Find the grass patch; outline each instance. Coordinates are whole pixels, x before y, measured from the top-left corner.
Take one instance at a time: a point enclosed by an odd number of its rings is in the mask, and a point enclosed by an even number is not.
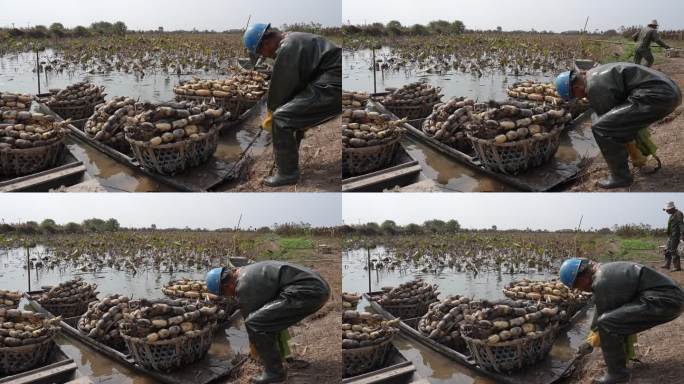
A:
[[[657,244],[652,241],[644,239],[621,239],[621,248],[628,250],[653,250],[657,249]]]
[[[274,260],[298,262],[305,259],[310,258],[314,255],[316,246],[312,239],[305,237],[282,237],[275,235],[269,235],[262,238],[261,241],[264,247],[262,252],[257,255],[257,261],[268,260]]]
[[[292,238],[282,238],[278,241],[281,248],[288,249],[310,249],[314,248],[314,244],[312,240],[306,238],[298,237]]]

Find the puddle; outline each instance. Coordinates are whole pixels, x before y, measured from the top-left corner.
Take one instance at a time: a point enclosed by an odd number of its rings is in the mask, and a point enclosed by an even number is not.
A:
[[[534,73],[516,76],[495,71],[487,71],[480,76],[453,70],[441,73],[431,73],[432,69],[422,69],[411,64],[398,70],[393,69],[376,71],[376,92],[382,92],[388,87],[399,87],[412,82],[423,80],[442,88],[443,100],[463,96],[478,100],[507,100],[506,87],[516,82],[524,80],[550,81],[554,79],[550,74]],[[507,191],[517,191],[513,188],[445,156],[430,147],[406,137],[402,142],[409,153],[421,166],[423,175],[432,180],[446,190],[465,192]],[[345,51],[343,55],[343,89],[373,93],[372,56],[371,50],[366,49],[353,52]],[[579,161],[582,156],[594,157],[600,153],[590,131],[590,125],[588,120],[575,129],[561,133],[561,144],[555,158],[565,161]],[[384,60],[391,55],[388,47],[376,51],[376,60]],[[414,127],[420,129],[419,125],[414,122]]]
[[[502,289],[510,282],[525,277],[535,280],[551,279],[557,277],[555,273],[531,270],[511,274],[506,272],[484,271],[477,274],[470,272],[460,272],[449,266],[438,271],[428,272],[415,268],[409,268],[404,270],[372,269],[370,275],[365,268],[367,261],[367,251],[363,249],[355,249],[343,252],[343,291],[360,293],[370,291],[377,291],[386,286],[395,286],[419,277],[430,283],[439,285],[440,298],[442,299],[451,294],[458,294],[473,297],[493,299],[504,299]],[[412,361],[416,368],[418,377],[429,379],[430,383],[483,384],[495,384],[492,379],[455,362],[412,339],[399,336],[393,343],[408,360]],[[550,353],[553,357],[567,359],[573,356],[578,345],[582,343],[588,332],[592,311],[590,310],[580,318],[575,326],[559,335]],[[381,259],[388,252],[380,245],[371,251],[371,258]],[[362,299],[358,307],[371,311],[368,301]]]
[[[222,78],[228,76],[217,71],[200,71],[193,75],[176,75],[150,71],[143,76],[114,71],[103,74],[92,74],[78,70],[60,72],[41,72],[41,92],[45,93],[49,88],[62,88],[77,81],[88,80],[96,84],[105,86],[106,99],[122,95],[154,102],[163,102],[175,99],[173,89],[179,82],[196,76],[204,78]],[[160,183],[140,172],[116,161],[92,147],[77,140],[69,139],[68,146],[76,158],[84,163],[90,176],[94,177],[109,191],[145,192],[150,191],[175,191],[175,189]],[[250,152],[254,156],[259,155],[270,142],[270,135],[264,133],[254,140],[259,130],[260,110],[251,118],[244,122],[240,126],[225,130],[220,136],[215,156],[223,161],[230,162],[236,161],[253,140]],[[0,91],[37,94],[37,74],[33,71],[35,67],[35,53],[24,53],[0,56]],[[40,59],[55,56],[51,49],[40,53]],[[218,190],[229,189],[230,185],[218,186]],[[35,102],[31,107],[38,108]]]
[[[161,272],[150,269],[135,273],[106,268],[93,272],[83,272],[71,269],[59,269],[31,268],[30,273],[31,289],[35,290],[45,285],[53,285],[78,276],[89,282],[97,283],[100,298],[108,294],[119,293],[134,297],[160,298],[164,297],[160,288],[170,281],[185,276],[197,279],[204,279],[205,272],[187,272],[179,271],[172,273]],[[89,376],[97,383],[148,384],[156,383],[156,381],[109,359],[74,339],[61,336],[55,341],[63,348],[64,352],[76,362],[81,373]],[[26,259],[25,249],[20,248],[0,250],[0,289],[28,291],[28,271],[25,267]],[[223,331],[215,334],[210,353],[223,356],[231,360],[237,352],[247,353],[249,343],[242,319],[238,319]],[[30,257],[49,257],[49,252],[41,245],[31,250]],[[21,306],[30,310],[27,300],[22,300]]]

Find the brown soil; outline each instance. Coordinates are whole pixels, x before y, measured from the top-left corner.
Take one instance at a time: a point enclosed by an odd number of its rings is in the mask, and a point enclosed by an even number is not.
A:
[[[270,144],[263,152],[255,157],[244,182],[237,186],[233,191],[296,192],[332,191],[341,191],[341,141],[339,132],[340,118],[338,117],[323,124],[314,127],[308,130],[300,148],[300,167],[301,177],[298,185],[273,188],[263,185],[263,179],[274,172],[274,161],[273,148]]]
[[[684,315],[671,322],[656,327],[639,334],[637,345],[637,358],[640,363],[629,363],[632,374],[630,384],[668,384],[681,383],[684,376],[684,367],[681,349],[684,344]],[[596,349],[595,351],[581,359],[572,377],[565,383],[591,384],[593,380],[602,376],[605,366],[600,349]],[[668,274],[680,284],[684,284],[684,272],[668,272]],[[649,263],[651,267],[658,268],[658,263]]]
[[[341,250],[339,244],[326,243],[331,247],[331,253],[320,259],[299,263],[318,272],[328,281],[332,290],[330,301],[323,308],[290,329],[292,337],[290,344],[294,357],[298,359],[302,359],[310,363],[309,368],[298,370],[289,368],[287,383],[296,384],[310,384],[333,383],[339,382],[342,374],[341,340],[337,331],[341,326]],[[261,368],[260,364],[250,358],[232,378],[226,382],[241,384],[248,384],[251,377],[260,374]]]
[[[676,191],[684,191],[684,106],[680,105],[672,114],[650,128],[652,139],[658,148],[657,153],[663,164],[662,168],[654,175],[632,170],[636,181],[629,187],[610,190],[615,192],[638,191],[655,191],[659,192]],[[585,173],[571,189],[573,191],[583,192],[590,191],[604,191],[596,186],[597,181],[607,176],[607,166],[602,156],[598,155]],[[663,58],[657,57],[654,67],[672,77],[683,90],[684,88],[684,58]]]

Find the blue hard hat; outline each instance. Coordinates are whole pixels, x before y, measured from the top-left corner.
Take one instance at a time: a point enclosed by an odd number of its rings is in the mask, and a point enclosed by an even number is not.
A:
[[[222,295],[221,284],[221,278],[224,270],[224,266],[219,268],[214,268],[210,270],[207,274],[206,279],[207,288],[210,293],[221,296]]]
[[[560,281],[569,288],[573,288],[576,279],[583,259],[579,258],[572,258],[564,261],[560,268],[560,272],[559,273],[560,277]]]
[[[557,92],[562,99],[567,101],[573,98],[571,90],[571,79],[572,71],[567,71],[560,74],[556,79],[556,88]]]
[[[254,23],[246,29],[243,38],[243,42],[247,50],[252,53],[256,53],[258,47],[260,43],[265,32],[269,29],[271,24],[259,23]]]

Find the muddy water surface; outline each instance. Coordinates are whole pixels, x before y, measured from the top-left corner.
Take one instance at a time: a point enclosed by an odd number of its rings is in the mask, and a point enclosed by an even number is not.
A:
[[[384,92],[386,88],[397,88],[409,83],[421,80],[426,81],[435,86],[441,87],[444,100],[454,97],[468,97],[479,101],[494,100],[502,101],[507,99],[506,88],[514,83],[523,80],[552,81],[554,74],[546,73],[529,73],[516,76],[495,71],[486,71],[480,76],[451,69],[444,71],[436,71],[432,68],[418,68],[414,66],[408,66],[399,70],[376,70],[376,92]],[[419,162],[424,176],[432,180],[445,190],[465,192],[496,191],[516,191],[513,188],[445,156],[426,145],[407,137],[402,142],[411,156]],[[345,51],[343,55],[343,88],[346,90],[374,92],[371,50],[361,50],[355,52]],[[583,156],[594,157],[600,153],[591,134],[590,125],[587,122],[561,134],[561,144],[555,158],[571,161],[579,160]],[[376,60],[388,60],[390,50],[386,47],[376,51]],[[410,124],[419,129],[422,122],[417,121]]]
[[[105,87],[106,99],[116,96],[125,96],[153,102],[166,102],[174,99],[173,87],[183,81],[196,76],[204,78],[222,78],[228,75],[214,71],[199,71],[192,74],[177,75],[150,70],[143,74],[112,71],[104,73],[93,73],[77,68],[58,72],[40,72],[41,92],[45,93],[51,88],[63,88],[67,85],[86,80]],[[159,183],[143,174],[116,161],[92,147],[77,140],[68,140],[68,146],[73,155],[85,164],[88,174],[98,180],[104,188],[112,192],[119,191],[137,192],[154,191],[175,191],[169,187]],[[257,139],[259,116],[258,112],[253,120],[222,132],[215,156],[227,162],[237,161],[250,143],[254,142],[249,151],[254,155],[259,155],[270,142],[270,136],[262,133]],[[0,56],[0,91],[18,92],[34,94],[38,93],[38,76],[35,70],[35,53],[25,53]],[[40,61],[49,61],[55,54],[51,49],[40,53]],[[223,186],[218,189],[225,189],[230,186]],[[37,109],[37,104],[33,103],[33,108]]]
[[[475,274],[471,272],[459,272],[449,267],[436,271],[423,271],[419,269],[397,270],[371,270],[369,275],[367,268],[367,249],[357,249],[344,252],[342,264],[343,268],[343,292],[368,292],[370,280],[370,291],[377,291],[386,286],[395,286],[419,277],[428,282],[439,285],[440,299],[452,294],[458,294],[476,298],[499,299],[505,298],[502,292],[503,287],[512,281],[521,279],[525,277],[537,280],[555,278],[557,274],[549,271],[540,272],[534,269],[513,274],[486,271]],[[416,367],[418,376],[428,379],[430,383],[445,384],[449,383],[464,384],[485,384],[496,383],[488,377],[457,363],[409,338],[398,337],[393,343],[407,359],[411,360]],[[575,326],[559,335],[550,353],[552,357],[570,359],[587,335],[592,312],[591,310],[582,316]],[[370,251],[370,257],[378,259],[388,255],[385,247],[377,247]],[[358,307],[372,312],[368,302],[363,298]]]
[[[189,277],[202,280],[206,273],[179,270],[172,273],[159,272],[152,269],[136,273],[115,270],[110,268],[103,268],[87,272],[81,271],[38,268],[30,268],[31,289],[35,290],[46,285],[54,285],[78,276],[89,282],[97,283],[100,298],[108,294],[118,293],[134,297],[159,298],[164,297],[160,288],[170,281],[182,277]],[[156,383],[156,381],[107,358],[74,339],[60,336],[57,341],[67,355],[75,361],[81,373],[89,376],[97,383],[148,384]],[[0,250],[0,288],[23,291],[28,291],[29,270],[26,266],[26,251],[22,248],[6,250]],[[238,319],[223,331],[216,333],[210,352],[232,359],[239,352],[246,353],[249,347],[246,332],[242,320]],[[30,250],[29,258],[49,257],[49,253],[42,245]],[[27,300],[22,300],[21,307],[30,309]]]

